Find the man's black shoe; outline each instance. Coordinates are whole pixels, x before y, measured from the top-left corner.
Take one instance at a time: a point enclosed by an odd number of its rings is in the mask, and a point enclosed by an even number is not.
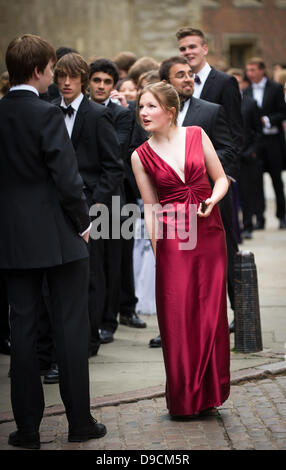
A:
[[[83,429],[76,431],[78,430],[73,430],[71,429],[69,430],[68,439],[69,442],[84,442],[91,439],[94,439],[103,437],[106,433],[106,429],[105,425],[102,424],[97,422],[94,418],[91,418],[91,421],[90,425]]]
[[[19,431],[14,431],[16,432],[13,432],[9,435],[8,444],[16,447],[20,447],[28,449],[40,449],[40,437],[38,432],[30,433],[23,433]]]
[[[95,342],[91,342],[89,348],[89,357],[92,357],[97,355],[100,345],[100,342],[99,339],[97,343],[97,341]]]
[[[102,329],[100,332],[100,342],[104,344],[107,343],[113,342],[113,334],[112,332],[108,330]]]
[[[247,230],[244,230],[241,235],[242,237],[242,239],[252,239],[252,235],[251,231]]]
[[[255,230],[263,230],[265,226],[265,220],[263,219],[259,220],[257,220],[257,221],[253,228]]]
[[[235,324],[234,320],[230,323],[229,328],[229,332],[230,334],[235,332]]]
[[[147,325],[144,321],[140,319],[138,315],[134,312],[129,316],[125,316],[120,314],[120,324],[125,325],[130,327],[139,328],[146,328],[147,326]]]
[[[0,352],[1,354],[10,355],[11,351],[11,344],[9,339],[2,339],[0,342]]]
[[[46,384],[52,384],[59,383],[59,374],[58,365],[55,363],[53,363],[47,374],[44,376],[44,380],[43,383]]]
[[[149,347],[153,348],[157,348],[162,346],[161,341],[161,337],[159,334],[158,336],[150,340],[149,345]]]
[[[282,229],[286,229],[286,220],[284,219],[280,219],[280,224],[279,228]]]

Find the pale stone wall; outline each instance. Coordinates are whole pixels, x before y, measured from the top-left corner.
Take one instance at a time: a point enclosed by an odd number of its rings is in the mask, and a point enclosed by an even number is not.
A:
[[[63,45],[75,48],[88,59],[93,56],[102,56],[111,58],[117,53],[123,50],[130,50],[139,56],[150,55],[159,60],[177,52],[175,33],[178,28],[191,22],[198,24],[200,13],[200,1],[190,0],[48,0],[0,0],[0,31],[0,71],[5,69],[4,61],[5,51],[10,40],[15,37],[28,32],[40,35],[51,42],[56,48]]]
[[[255,38],[254,54],[263,56],[267,64],[274,62],[286,62],[285,43],[286,0],[123,0],[0,0],[0,73],[5,69],[4,57],[7,46],[11,39],[27,32],[38,34],[51,42],[56,48],[63,45],[74,47],[87,59],[96,56],[112,58],[120,51],[129,50],[139,56],[148,55],[160,60],[178,53],[175,32],[182,26],[190,26],[203,29],[209,41],[210,51],[208,59],[213,66],[222,58],[227,64],[229,56],[230,39],[245,41],[246,36]]]

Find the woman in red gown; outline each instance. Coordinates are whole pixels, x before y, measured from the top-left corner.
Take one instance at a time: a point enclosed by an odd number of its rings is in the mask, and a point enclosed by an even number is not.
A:
[[[132,166],[143,201],[146,223],[156,259],[156,298],[158,321],[166,373],[166,397],[169,413],[173,416],[188,416],[219,406],[227,399],[230,389],[230,352],[226,300],[226,252],[225,235],[217,203],[227,193],[228,181],[216,153],[208,137],[200,127],[177,127],[176,122],[179,109],[179,100],[176,90],[169,84],[161,82],[146,86],[138,96],[138,115],[142,125],[153,136],[132,154]],[[154,222],[154,208],[156,208],[156,219],[161,231],[156,230]],[[209,182],[209,177],[214,181],[213,190]]]

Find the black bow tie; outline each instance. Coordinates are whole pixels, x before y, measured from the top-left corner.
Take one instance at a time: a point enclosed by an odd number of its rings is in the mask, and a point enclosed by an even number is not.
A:
[[[75,110],[73,109],[71,105],[70,105],[66,108],[67,107],[59,106],[66,117],[67,113],[70,118],[73,114]]]
[[[180,103],[180,112],[183,110],[186,100],[182,100]]]
[[[200,84],[201,84],[201,80],[199,76],[197,75],[195,75],[194,79],[195,83]]]

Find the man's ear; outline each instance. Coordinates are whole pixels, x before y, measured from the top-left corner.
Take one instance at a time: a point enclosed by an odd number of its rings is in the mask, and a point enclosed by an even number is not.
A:
[[[38,80],[40,76],[40,75],[37,65],[34,69],[33,74],[33,78],[37,79]]]
[[[208,53],[208,45],[207,44],[203,44],[203,48],[206,56]]]

